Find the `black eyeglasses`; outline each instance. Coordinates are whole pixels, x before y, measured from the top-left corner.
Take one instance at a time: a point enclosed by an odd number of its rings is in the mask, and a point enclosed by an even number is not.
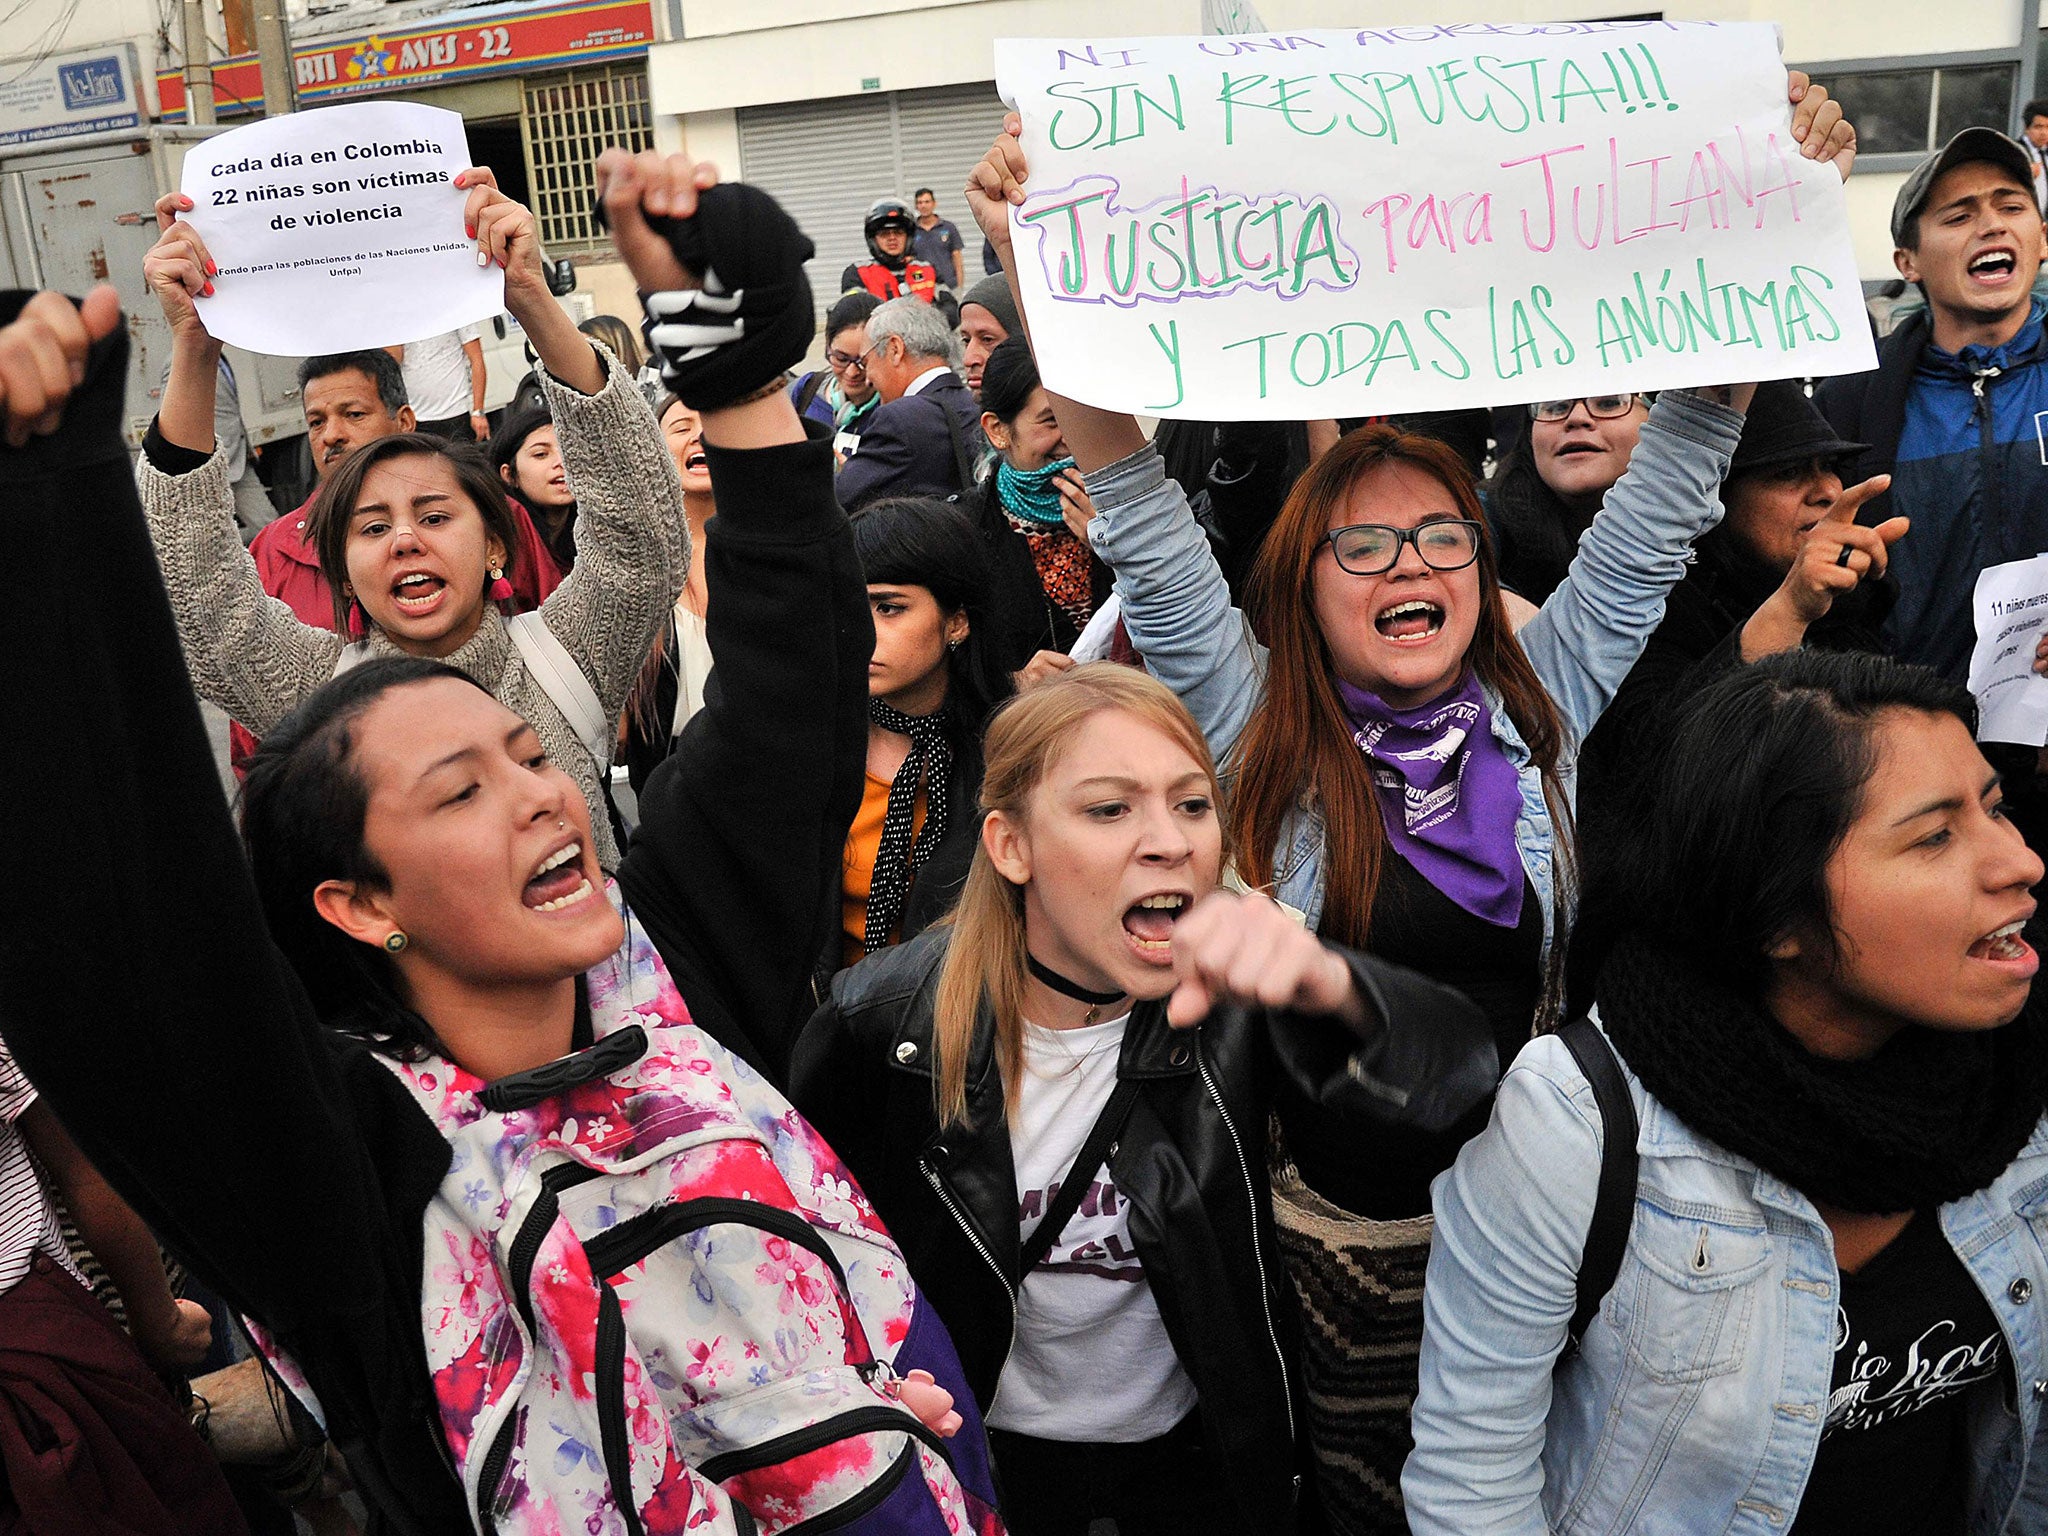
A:
[[[1364,576],[1385,573],[1398,563],[1403,545],[1412,543],[1426,566],[1439,571],[1456,571],[1472,564],[1477,557],[1482,525],[1474,520],[1443,519],[1404,529],[1388,525],[1366,524],[1344,526],[1325,535],[1339,566],[1348,573]]]
[[[1533,402],[1528,408],[1531,418],[1540,422],[1555,423],[1567,420],[1576,406],[1583,405],[1589,416],[1595,419],[1614,419],[1628,414],[1642,396],[1630,394],[1610,394]]]

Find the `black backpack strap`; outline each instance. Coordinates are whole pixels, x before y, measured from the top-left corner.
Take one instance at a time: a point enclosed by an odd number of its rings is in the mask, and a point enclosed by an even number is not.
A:
[[[1112,1093],[1075,1158],[1045,1214],[1020,1252],[1018,1283],[1048,1256],[1052,1247],[1080,1205],[1092,1183],[1095,1172],[1103,1166],[1137,1096],[1138,1082],[1120,1076]]]
[[[812,372],[800,384],[794,402],[795,408],[799,416],[803,415],[815,400],[820,392],[826,376],[824,368]]]
[[[1568,1352],[1575,1349],[1620,1272],[1632,1223],[1638,1180],[1638,1118],[1620,1064],[1610,1044],[1588,1016],[1580,1016],[1557,1031],[1592,1088],[1603,1126],[1602,1161],[1595,1206],[1578,1275],[1576,1307],[1568,1330]]]
[[[973,458],[969,451],[957,413],[942,401],[935,401],[940,407],[945,418],[959,482],[959,488],[964,493],[972,490],[976,484]]]

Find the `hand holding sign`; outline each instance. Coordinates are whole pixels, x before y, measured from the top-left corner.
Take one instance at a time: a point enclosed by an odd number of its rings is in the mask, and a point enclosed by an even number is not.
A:
[[[143,260],[145,282],[157,297],[174,337],[206,338],[208,334],[193,301],[199,296],[211,294],[214,263],[197,231],[180,217],[193,208],[192,200],[183,193],[169,193],[158,199],[154,207],[160,239]]]
[[[1001,133],[984,156],[971,170],[964,190],[970,211],[985,239],[993,246],[1002,264],[1015,283],[1010,208],[1022,206],[1026,199],[1025,183],[1028,178],[1028,164],[1021,142],[1023,127],[1021,115],[1013,111],[1006,115]]]
[[[1791,129],[1793,138],[1801,143],[1801,152],[1806,158],[1825,161],[1833,165],[1844,182],[1850,177],[1856,153],[1856,137],[1853,125],[1847,121],[1839,104],[1830,97],[1825,87],[1812,83],[1805,72],[1791,69],[1788,73],[1788,99],[1794,106]]]
[[[537,223],[531,209],[511,199],[498,188],[495,173],[487,167],[471,166],[455,175],[452,185],[466,193],[463,214],[465,231],[476,243],[475,264],[479,267],[496,267],[504,272],[505,307],[518,313],[518,307],[552,299],[543,268]]]

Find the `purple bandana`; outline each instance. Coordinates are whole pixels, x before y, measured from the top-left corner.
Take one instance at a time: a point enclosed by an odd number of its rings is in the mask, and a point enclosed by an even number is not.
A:
[[[1488,922],[1509,929],[1519,924],[1526,881],[1514,833],[1521,797],[1518,775],[1491,732],[1491,712],[1475,674],[1468,670],[1458,688],[1412,710],[1393,709],[1371,693],[1336,679],[1357,746],[1366,754],[1389,841],[1431,884],[1459,906]]]

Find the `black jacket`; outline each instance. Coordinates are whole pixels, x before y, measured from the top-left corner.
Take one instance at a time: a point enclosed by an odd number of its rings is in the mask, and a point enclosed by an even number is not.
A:
[[[1001,509],[993,474],[959,498],[959,504],[973,518],[988,551],[993,581],[989,606],[991,622],[996,632],[996,662],[1006,674],[1021,670],[1039,650],[1070,651],[1081,631],[1064,609],[1047,595],[1028,541],[1010,523]],[[1113,587],[1114,573],[1090,552],[1091,591],[1095,608],[1106,601]]]
[[[16,519],[0,608],[0,680],[18,737],[0,757],[0,788],[17,857],[41,874],[0,891],[0,1034],[89,1157],[178,1256],[230,1305],[262,1322],[306,1372],[380,1530],[438,1536],[472,1529],[439,1429],[421,1334],[423,1215],[449,1165],[449,1148],[391,1073],[361,1046],[324,1030],[268,936],[181,654],[122,442],[126,341],[121,330],[99,345],[57,434],[0,454],[0,500]],[[711,631],[723,685],[649,786],[645,836],[621,875],[696,1017],[735,1050],[771,1062],[787,1051],[858,795],[871,624],[849,531],[831,496],[828,442],[710,453],[723,535],[709,554],[719,601]],[[26,743],[70,743],[90,774],[55,766]],[[0,299],[0,324],[14,318],[26,294]]]
[[[850,513],[883,496],[948,496],[972,486],[974,469],[985,449],[978,402],[957,375],[948,370],[917,393],[878,406],[861,426],[859,448],[846,462],[838,474],[838,497]]]
[[[1921,358],[1932,341],[1931,316],[1925,309],[1910,315],[1878,344],[1878,366],[1873,370],[1821,380],[1814,393],[1814,404],[1842,438],[1868,445],[1842,477],[1851,485],[1875,475],[1893,473],[1906,418],[1907,404]],[[1872,526],[1896,514],[1891,489],[1860,507],[1857,521]]]
[[[1299,1460],[1294,1431],[1298,1398],[1293,1312],[1275,1244],[1265,1163],[1268,1083],[1282,1070],[1318,1099],[1373,1119],[1441,1129],[1493,1091],[1499,1071],[1485,1018],[1462,996],[1409,971],[1346,954],[1381,1023],[1357,1040],[1333,1022],[1223,1008],[1194,1031],[1169,1028],[1161,1003],[1140,1004],[1124,1037],[1118,1074],[1144,1083],[1109,1162],[1131,1212],[1131,1232],[1170,1338],[1199,1395],[1207,1448],[1227,1469],[1247,1532],[1292,1529]],[[938,1128],[931,1071],[934,994],[950,930],[937,930],[843,971],[797,1047],[791,1097],[845,1159],[904,1251],[916,1280],[950,1330],[977,1401],[988,1406],[1012,1345],[1019,1198],[990,1019],[984,1018],[969,1055],[967,1127]]]
[[[979,800],[984,767],[979,729],[957,722],[952,739],[953,758],[948,775],[946,832],[913,875],[904,910],[901,933],[906,940],[919,935],[950,912],[958,898],[980,841],[981,814]]]
[[[1743,553],[1726,528],[1717,528],[1698,540],[1695,560],[1669,597],[1664,617],[1581,749],[1576,802],[1584,900],[1569,943],[1567,1017],[1574,1017],[1593,1003],[1592,988],[1609,947],[1635,915],[1608,900],[1615,859],[1628,855],[1627,831],[1640,820],[1639,801],[1649,790],[1653,769],[1685,704],[1723,673],[1741,665],[1741,629],[1783,578]],[[1806,643],[1817,649],[1889,653],[1881,628],[1895,593],[1887,578],[1840,595],[1825,616],[1807,629]]]
[[[1591,823],[1652,759],[1660,742],[1682,705],[1717,676],[1741,662],[1741,629],[1781,584],[1782,577],[1743,553],[1726,528],[1715,529],[1698,540],[1695,559],[1668,598],[1665,615],[1582,747],[1578,803],[1582,817]],[[1882,623],[1895,594],[1887,578],[1839,595],[1826,615],[1807,629],[1807,643],[1819,649],[1886,653]]]

